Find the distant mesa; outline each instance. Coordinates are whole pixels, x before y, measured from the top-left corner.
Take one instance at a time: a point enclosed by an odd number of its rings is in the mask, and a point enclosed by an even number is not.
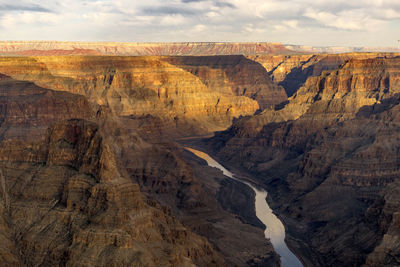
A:
[[[248,43],[204,42],[157,43],[130,43],[108,42],[68,42],[46,41],[4,41],[0,43],[0,55],[22,55],[26,56],[49,55],[111,55],[134,56],[159,56],[184,55],[189,56],[212,55],[224,55],[273,54],[284,54],[293,52],[279,43],[268,43],[264,42],[256,43]]]
[[[315,46],[295,45],[283,45],[289,50],[291,50],[296,52],[313,53],[335,53],[333,54],[341,53],[364,52],[383,52],[387,53],[392,52],[400,52],[400,48],[396,47],[357,47],[335,46]]]
[[[277,54],[328,53],[370,52],[400,52],[400,48],[392,47],[353,47],[337,46],[323,47],[299,45],[285,45],[280,43],[262,42],[198,42],[154,43],[104,42],[71,42],[49,41],[0,41],[0,55],[27,56],[48,56],[71,55],[109,55],[132,56],[196,56],[229,55],[272,55]]]

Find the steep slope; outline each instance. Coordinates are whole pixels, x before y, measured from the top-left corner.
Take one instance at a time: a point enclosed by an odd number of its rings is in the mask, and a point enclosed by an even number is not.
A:
[[[11,246],[8,255],[18,254],[18,265],[58,265],[62,264],[81,266],[107,265],[122,266],[154,266],[191,265],[195,263],[201,265],[222,264],[222,260],[212,249],[206,240],[190,232],[155,203],[146,201],[140,192],[138,186],[122,176],[119,172],[112,151],[95,124],[79,120],[72,120],[58,123],[49,130],[45,141],[34,144],[23,144],[11,141],[3,141],[0,150],[1,177],[3,185],[1,197],[4,209],[1,217],[5,219],[2,225],[10,233],[11,245],[15,245],[15,252]],[[9,256],[10,266],[15,260]]]
[[[250,95],[235,91],[237,88],[244,87],[248,82],[241,80],[220,80],[218,86],[214,87],[210,84],[206,85],[200,78],[181,68],[170,64],[170,58],[158,57],[47,57],[25,58],[1,58],[0,71],[16,79],[32,81],[41,86],[86,96],[90,102],[107,106],[118,116],[128,116],[139,118],[148,114],[161,119],[164,128],[181,135],[203,134],[228,127],[234,117],[253,114],[260,106],[269,103],[278,103],[285,99],[285,94],[282,89],[272,85],[261,85],[253,90],[249,88]],[[246,62],[242,64],[244,70],[254,70],[254,62]],[[231,57],[222,58],[227,70],[223,70],[229,72]],[[259,67],[255,72],[262,79],[269,79],[262,77],[264,69]],[[234,91],[226,89],[230,87],[234,88]],[[259,104],[251,98],[259,100]],[[207,70],[210,74],[213,70]]]
[[[397,210],[399,203],[391,194],[396,191],[399,174],[399,157],[398,128],[400,81],[400,58],[352,59],[335,70],[324,72],[319,77],[310,77],[281,110],[266,110],[257,115],[237,121],[229,130],[219,133],[209,142],[209,146],[221,158],[233,165],[240,166],[256,175],[260,182],[265,184],[269,190],[271,199],[288,227],[289,242],[307,264],[325,266],[350,265],[360,265],[366,263],[377,266],[398,264],[396,258],[399,252],[395,242],[397,238]]]
[[[260,55],[246,56],[250,59],[260,63],[268,71],[270,76],[273,80],[284,88],[288,96],[292,96],[304,83],[309,76],[317,76],[326,70],[334,70],[344,63],[351,59],[363,59],[383,57],[395,57],[397,54],[389,53],[346,53],[344,54],[307,54],[275,55]]]
[[[17,138],[23,140],[29,139],[30,140],[38,138],[42,136],[49,125],[60,120],[79,117],[82,118],[90,118],[94,116],[89,103],[85,97],[65,92],[61,92],[42,88],[30,82],[16,80],[3,74],[0,74],[0,133],[1,139],[8,138]]]
[[[2,111],[0,154],[0,171],[5,175],[0,175],[0,230],[0,257],[11,266],[30,265],[86,264],[91,265],[141,266],[163,265],[186,266],[233,265],[242,266],[264,264],[279,266],[279,258],[268,241],[264,239],[261,228],[250,225],[223,208],[217,200],[219,189],[224,186],[220,174],[204,175],[210,171],[194,172],[194,168],[202,168],[200,163],[189,163],[173,143],[165,142],[160,132],[158,138],[152,138],[159,129],[154,116],[146,114],[139,120],[133,116],[122,116],[109,105],[91,101],[98,95],[87,87],[77,87],[67,71],[63,77],[61,69],[56,77],[49,73],[47,67],[31,58],[13,58],[8,61],[3,58],[2,68],[15,78],[38,80],[58,90],[69,83],[87,93],[88,97],[68,92],[46,89],[30,82],[18,80],[2,74],[0,84]],[[97,76],[89,69],[89,77]],[[239,231],[245,236],[237,235]]]
[[[231,213],[231,209],[217,200],[223,190],[231,185],[219,172],[211,171],[206,167],[204,163],[187,156],[176,144],[161,139],[145,141],[129,128],[129,118],[107,117],[102,124],[102,129],[111,140],[113,150],[115,151],[119,170],[140,186],[140,190],[149,197],[168,207],[175,216],[194,232],[206,237],[209,241],[224,257],[228,266],[257,266],[257,264],[266,264],[270,266],[279,266],[279,257],[273,250],[272,245],[264,238],[262,228],[251,220],[244,220],[236,215]],[[233,186],[236,196],[242,196],[245,190],[237,186]],[[248,216],[254,216],[254,210],[249,209]],[[237,200],[230,205],[238,205]],[[251,202],[245,202],[251,207]]]
[[[167,58],[168,62],[186,70],[200,78],[203,83],[209,87],[223,94],[232,94],[240,96],[245,96],[257,100],[261,109],[275,105],[287,100],[285,92],[268,78],[268,74],[264,68],[259,64],[242,56],[206,56],[202,57],[173,57]]]

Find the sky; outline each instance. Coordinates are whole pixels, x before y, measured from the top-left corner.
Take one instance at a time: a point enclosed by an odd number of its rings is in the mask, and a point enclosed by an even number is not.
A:
[[[47,40],[70,41],[105,41],[128,42],[184,42],[188,41],[237,42],[280,42],[286,44],[297,44],[319,46],[381,46],[400,47],[400,0],[231,0],[43,0],[39,1],[21,0],[0,0],[0,40]]]

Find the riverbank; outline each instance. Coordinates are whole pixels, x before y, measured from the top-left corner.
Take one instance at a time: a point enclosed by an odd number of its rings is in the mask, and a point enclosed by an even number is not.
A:
[[[209,166],[217,168],[222,171],[224,175],[236,181],[240,181],[250,187],[255,193],[255,207],[256,215],[259,219],[266,227],[265,234],[265,238],[269,239],[274,247],[277,253],[280,255],[281,259],[282,266],[287,267],[292,267],[303,266],[299,259],[293,254],[287,246],[284,240],[285,238],[285,230],[284,226],[280,220],[274,215],[266,200],[267,194],[265,190],[256,188],[256,187],[247,181],[241,179],[237,176],[231,172],[226,169],[216,161],[207,154],[203,152],[189,147],[184,148],[206,161]]]

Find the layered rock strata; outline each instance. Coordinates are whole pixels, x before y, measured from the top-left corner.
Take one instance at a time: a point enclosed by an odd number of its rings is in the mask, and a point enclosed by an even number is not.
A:
[[[27,80],[45,88],[52,88],[58,90],[86,96],[90,102],[107,107],[115,114],[119,116],[129,116],[133,118],[141,118],[148,115],[161,119],[165,129],[173,130],[182,135],[204,134],[217,130],[221,130],[229,126],[233,118],[243,115],[251,115],[261,107],[276,104],[286,99],[283,89],[273,85],[269,78],[264,76],[265,70],[254,62],[248,61],[242,57],[229,57],[219,58],[219,67],[213,69],[208,67],[214,62],[207,62],[207,58],[187,58],[182,61],[200,61],[205,66],[200,68],[201,74],[193,74],[187,69],[192,67],[180,64],[176,66],[170,63],[178,60],[165,57],[48,57],[25,58],[1,58],[0,72],[19,80]],[[242,69],[244,74],[242,78],[235,78],[232,72],[237,68]],[[259,82],[253,85],[248,73],[252,73],[258,77]]]
[[[243,56],[222,56],[218,57],[212,56],[205,56],[203,57],[172,57],[168,58],[168,62],[188,71],[199,78],[205,85],[225,95],[233,94],[239,96],[245,96],[255,100],[258,102],[260,109],[273,106],[287,100],[287,96],[283,89],[275,84],[269,77],[263,66],[258,63],[248,59]]]
[[[182,55],[189,55],[193,56],[204,55],[233,55],[256,54],[288,53],[292,51],[279,43],[267,43],[263,42],[257,43],[235,43],[213,42],[194,42],[172,43],[129,43],[107,42],[67,42],[45,41],[4,41],[0,43],[0,54],[33,56],[34,55],[58,55],[75,54],[86,55],[97,54],[102,55],[147,56]]]
[[[241,266],[263,264],[278,266],[279,260],[270,243],[263,238],[262,229],[250,225],[222,207],[216,199],[220,187],[224,186],[218,174],[203,177],[206,172],[195,173],[192,168],[200,168],[198,162],[190,165],[176,146],[165,138],[167,120],[180,108],[190,108],[191,102],[184,102],[191,95],[185,90],[194,83],[196,89],[211,91],[200,79],[184,70],[153,58],[138,58],[129,63],[130,58],[111,58],[59,59],[48,57],[42,63],[36,58],[2,58],[1,70],[9,75],[1,75],[2,109],[0,169],[4,175],[0,177],[1,194],[0,239],[0,257],[8,266],[39,265],[76,265],[191,266],[234,265]],[[159,84],[174,88],[173,94],[182,96],[185,107],[162,107],[158,96],[147,99],[148,88],[159,88]],[[133,114],[127,113],[114,102],[115,90],[130,90],[132,95]],[[197,116],[197,127],[210,127],[205,122],[210,121],[202,110],[195,110]],[[254,110],[258,109],[258,102],[247,97],[232,94],[234,98],[241,98],[254,104]],[[152,109],[139,109],[147,105],[164,108],[165,113]],[[116,73],[104,71],[114,64],[120,66]],[[110,86],[110,81],[116,81],[115,87]],[[147,88],[140,87],[136,83],[143,83]],[[128,75],[136,75],[132,82]],[[114,95],[107,95],[108,90],[112,90]],[[238,114],[246,111],[238,108]],[[174,131],[183,128],[175,126]],[[216,126],[212,120],[209,125]]]
[[[273,80],[284,88],[288,96],[292,96],[304,83],[309,76],[319,76],[324,71],[334,70],[346,62],[351,59],[363,59],[383,57],[395,57],[397,54],[389,53],[347,53],[343,54],[307,54],[275,55],[256,55],[246,56],[250,59],[260,63],[266,69]]]
[[[104,265],[123,266],[179,266],[222,264],[223,260],[212,248],[206,240],[192,233],[155,202],[146,200],[141,193],[138,186],[120,174],[113,152],[103,137],[96,124],[80,120],[71,120],[64,122],[59,122],[49,130],[44,142],[26,144],[16,141],[2,141],[0,151],[1,178],[2,188],[1,194],[3,239],[7,242],[2,247],[3,264],[11,266],[20,265],[63,265],[88,266]]]
[[[399,109],[400,77],[400,58],[351,59],[336,70],[323,72],[320,76],[310,77],[281,110],[266,110],[255,116],[238,120],[229,130],[220,133],[210,140],[210,146],[220,158],[253,173],[269,190],[272,202],[288,228],[289,243],[306,264],[323,266],[354,265],[390,266],[398,264],[397,227],[397,211],[399,204],[392,192],[396,192],[399,173],[398,113]]]

